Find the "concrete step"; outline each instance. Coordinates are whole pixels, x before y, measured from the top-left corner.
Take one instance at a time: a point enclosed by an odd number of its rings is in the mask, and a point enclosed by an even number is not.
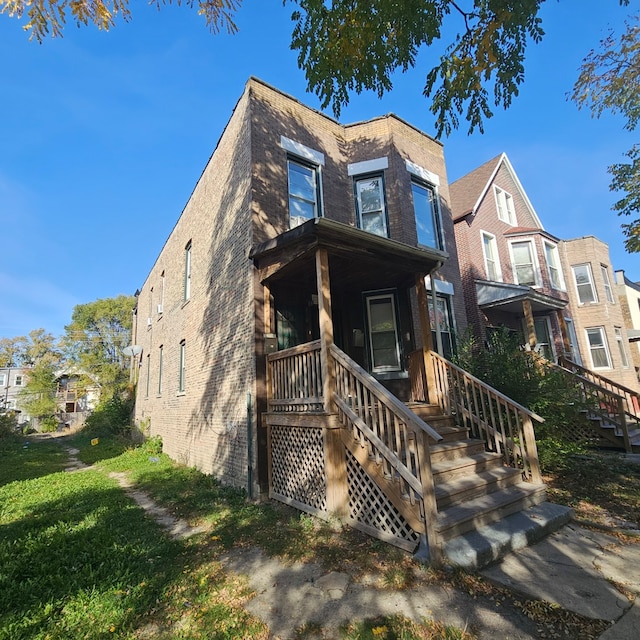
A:
[[[501,455],[497,453],[484,452],[478,454],[453,460],[444,460],[436,463],[432,463],[432,472],[435,485],[449,481],[455,478],[473,476],[480,472],[504,466]]]
[[[441,442],[430,447],[432,465],[443,461],[454,460],[465,457],[469,457],[478,454],[483,453],[485,449],[484,443],[479,440],[474,440],[469,439],[465,440],[460,440]]]
[[[444,509],[455,504],[463,503],[474,498],[508,488],[522,481],[522,475],[520,471],[512,467],[501,466],[466,477],[459,477],[437,484],[435,488],[435,493],[438,509]]]
[[[438,513],[436,529],[441,540],[447,540],[499,520],[507,516],[545,501],[546,497],[545,485],[521,482],[506,489],[472,499],[462,504],[451,506]]]
[[[444,556],[449,564],[462,567],[468,570],[476,570],[499,560],[508,553],[536,543],[568,523],[573,518],[573,512],[570,508],[548,502],[545,502],[507,516],[498,522],[492,523],[448,540],[443,547]]]

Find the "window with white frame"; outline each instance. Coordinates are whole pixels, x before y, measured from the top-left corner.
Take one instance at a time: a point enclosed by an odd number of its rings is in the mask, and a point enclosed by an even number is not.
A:
[[[179,347],[179,372],[178,391],[182,393],[185,391],[185,382],[186,360],[186,340],[181,340]]]
[[[320,199],[320,178],[319,167],[297,158],[289,157],[287,162],[288,170],[290,229],[298,226],[308,220],[321,216]]]
[[[593,281],[593,277],[590,263],[574,265],[573,264],[572,269],[576,286],[579,302],[581,304],[594,303],[598,301]]]
[[[601,265],[601,270],[606,299],[610,303],[614,303],[614,298],[613,294],[610,280],[609,276],[608,267],[605,265]]]
[[[6,379],[7,377],[5,373],[0,373],[0,386],[5,386],[6,384]]]
[[[394,293],[367,295],[366,301],[369,341],[369,347],[371,362],[371,371],[375,373],[381,373],[401,370],[401,366],[399,336],[396,315],[396,302]]]
[[[386,220],[384,185],[382,174],[356,178],[354,182],[358,223],[359,228],[383,237],[388,237],[387,218]]]
[[[486,232],[481,232],[486,276],[487,280],[501,282],[502,280],[502,275],[498,255],[497,244],[495,236]]]
[[[540,284],[538,274],[533,242],[529,239],[524,241],[518,241],[510,243],[510,248],[512,260],[514,281],[517,284],[529,286],[536,286]]]
[[[17,386],[23,386],[24,379],[23,375],[19,374],[16,374],[14,380],[14,385]]]
[[[569,347],[572,361],[582,366],[582,361],[578,347],[577,336],[574,323],[571,318],[566,317],[564,318],[567,330],[568,335]]]
[[[516,222],[515,210],[513,198],[509,193],[499,187],[494,185],[494,190],[498,214],[498,218],[502,221],[507,223],[512,226],[515,226]]]
[[[439,328],[442,346],[442,355],[450,360],[455,354],[455,332],[452,318],[451,307],[451,296],[446,296],[436,295],[436,302],[437,314],[434,310],[433,303],[433,298],[430,291],[428,299],[428,307],[431,327],[433,346],[437,348],[437,330]]]
[[[623,368],[629,368],[629,362],[626,351],[623,338],[622,329],[619,327],[614,327],[615,336],[618,347]]]
[[[438,249],[444,249],[441,224],[436,191],[434,187],[425,183],[419,183],[412,180],[412,191],[414,210],[417,230],[418,244]]]
[[[163,377],[163,345],[160,345],[158,352],[159,352],[158,361],[158,385],[157,389],[158,395],[162,395]]]
[[[593,327],[586,329],[587,338],[592,362],[594,369],[599,369],[612,368],[611,359],[609,349],[607,344],[605,332],[603,327]]]
[[[162,314],[164,310],[165,283],[165,273],[163,270],[160,277],[160,291],[159,302],[157,308],[157,313]]]
[[[184,289],[183,287],[184,295],[184,300],[185,302],[190,299],[191,295],[191,286],[192,264],[192,241],[190,240],[185,247],[184,266]]]
[[[564,280],[562,274],[557,246],[548,242],[544,242],[544,248],[550,285],[553,289],[564,290],[565,288]]]

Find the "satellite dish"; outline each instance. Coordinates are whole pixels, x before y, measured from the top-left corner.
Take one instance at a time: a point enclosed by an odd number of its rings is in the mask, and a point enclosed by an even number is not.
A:
[[[142,351],[142,347],[138,345],[131,345],[129,346],[128,346],[123,349],[123,353],[125,356],[129,356],[131,357],[139,355]]]

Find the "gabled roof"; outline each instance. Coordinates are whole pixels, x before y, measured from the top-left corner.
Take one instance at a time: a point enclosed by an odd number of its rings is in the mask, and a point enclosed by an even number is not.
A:
[[[488,192],[500,168],[503,167],[509,172],[534,220],[538,224],[540,230],[544,228],[505,153],[504,152],[450,184],[451,207],[454,223],[470,214],[475,214]]]

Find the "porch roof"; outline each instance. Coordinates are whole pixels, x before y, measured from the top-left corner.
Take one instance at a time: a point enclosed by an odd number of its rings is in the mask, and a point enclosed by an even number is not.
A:
[[[522,302],[528,300],[531,304],[532,311],[548,311],[561,309],[568,305],[567,301],[544,294],[528,286],[490,281],[475,281],[478,304],[481,309],[491,309],[496,308],[511,313],[523,313]]]
[[[337,280],[345,285],[352,281],[361,284],[363,280],[371,280],[378,287],[396,286],[402,282],[412,283],[416,273],[427,274],[440,267],[448,257],[448,253],[434,249],[414,247],[391,239],[382,237],[327,218],[315,218],[276,237],[253,247],[249,255],[258,269],[261,282],[285,279],[289,281],[311,276],[315,279],[315,249],[324,248],[328,251],[333,282]]]

